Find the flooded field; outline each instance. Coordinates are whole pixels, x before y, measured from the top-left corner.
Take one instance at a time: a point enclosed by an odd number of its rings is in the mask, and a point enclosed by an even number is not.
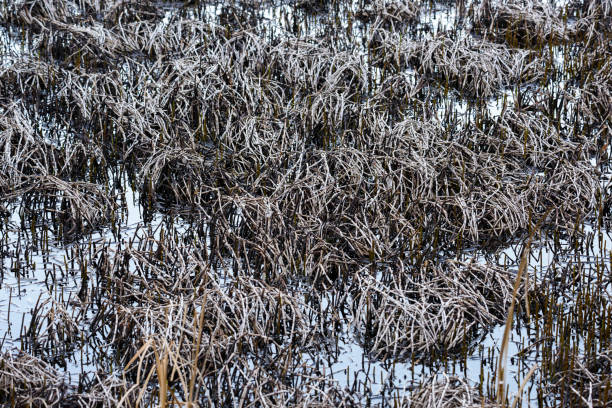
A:
[[[2,407],[170,407],[316,406],[321,407],[612,407],[612,170],[609,163],[612,114],[612,0],[551,1],[271,0],[165,2],[142,0],[9,0],[0,3],[0,401]]]

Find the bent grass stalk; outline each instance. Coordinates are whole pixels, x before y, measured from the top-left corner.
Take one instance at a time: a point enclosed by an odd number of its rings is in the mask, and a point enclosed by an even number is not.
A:
[[[201,306],[201,310],[199,316],[197,328],[197,338],[194,353],[192,357],[192,365],[191,376],[189,382],[189,389],[187,407],[191,408],[195,405],[194,401],[195,397],[194,389],[197,375],[198,371],[198,361],[201,344],[204,322],[204,318],[205,314],[206,304],[208,293],[205,293],[202,302]]]
[[[537,224],[531,231],[522,251],[519,267],[515,281],[510,306],[508,312],[501,346],[496,378],[498,382],[497,395],[497,402],[504,408],[506,405],[506,377],[507,357],[510,332],[513,326],[514,309],[522,278],[526,273],[529,263],[529,259],[531,251],[531,245],[536,234],[540,229],[543,222],[552,210],[552,206],[546,211]],[[515,405],[527,381],[535,371],[537,365],[531,369],[521,385],[513,405]],[[526,293],[526,302],[528,302],[528,293]]]

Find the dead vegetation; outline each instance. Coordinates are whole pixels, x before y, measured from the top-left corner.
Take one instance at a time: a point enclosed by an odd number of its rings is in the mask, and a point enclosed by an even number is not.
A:
[[[588,45],[593,46],[597,43],[601,44],[610,38],[612,18],[612,2],[608,0],[599,1],[585,0],[577,0],[570,3],[568,10],[570,14],[577,18],[575,25],[575,30],[578,34],[578,38],[583,41]]]
[[[608,349],[594,355],[575,359],[575,366],[565,370],[561,370],[557,373],[554,376],[549,389],[556,393],[558,392],[560,396],[557,400],[557,406],[563,406],[568,405],[586,407],[608,407],[612,406],[610,399],[610,388],[612,364],[612,351]],[[556,360],[557,365],[562,365],[562,362]]]
[[[414,393],[408,406],[416,408],[425,407],[437,407],[444,408],[459,407],[474,408],[481,407],[494,408],[500,406],[484,399],[480,396],[478,391],[472,387],[462,379],[458,377],[450,376],[445,375],[442,379],[438,380],[434,377],[429,379],[418,389]]]
[[[392,29],[397,26],[400,26],[404,24],[417,21],[421,6],[420,1],[405,1],[383,0],[370,1],[365,7],[359,9],[355,14],[356,18],[367,23],[372,23],[373,26],[384,26]]]
[[[492,36],[497,41],[503,41],[512,47],[531,48],[540,48],[546,45],[563,43],[569,41],[572,35],[572,28],[568,27],[567,20],[563,18],[563,11],[556,8],[551,4],[545,1],[524,1],[499,2],[493,5],[490,1],[484,2],[476,9],[474,19],[477,30],[487,36]]]
[[[358,334],[358,338],[377,359],[389,356],[428,358],[458,352],[479,330],[501,322],[508,307],[512,288],[512,277],[500,269],[473,263],[448,262],[439,266],[426,265],[419,271],[411,275],[403,273],[401,264],[390,282],[380,282],[367,274],[358,274],[356,285],[359,289],[355,297],[354,328]]]
[[[396,34],[379,31],[381,46],[374,49],[377,54],[382,56],[381,60],[374,63],[393,66],[397,69],[403,69],[407,64],[420,74],[437,81],[442,89],[447,93],[449,87],[458,89],[462,95],[477,98],[487,98],[493,96],[503,88],[516,84],[525,84],[542,78],[544,71],[542,60],[529,51],[512,49],[484,40],[478,40],[471,37],[455,38],[451,35],[443,33],[424,41],[407,39]]]
[[[434,5],[407,1],[345,2],[239,2],[229,7],[202,1],[181,5],[172,3],[29,0],[2,5],[1,18],[11,41],[18,41],[26,55],[3,60],[0,69],[0,213],[18,208],[21,232],[67,249],[61,273],[77,277],[79,293],[68,299],[53,298],[34,307],[21,354],[4,354],[0,376],[0,403],[12,405],[125,406],[152,405],[225,406],[346,406],[406,404],[410,406],[495,406],[495,375],[474,382],[457,376],[401,390],[391,383],[373,397],[371,381],[349,376],[343,387],[331,369],[342,340],[359,344],[367,361],[389,363],[447,364],[472,354],[485,332],[504,321],[513,296],[514,272],[507,266],[466,260],[466,250],[489,256],[532,233],[538,220],[538,233],[570,240],[576,249],[588,247],[579,226],[609,217],[609,186],[602,187],[600,174],[606,172],[611,112],[610,48],[602,29],[611,16],[608,2],[590,2],[561,11],[543,2],[476,2],[456,8],[459,20],[473,23],[433,35],[419,21]],[[547,401],[593,389],[593,404],[605,403],[607,355],[592,353],[583,360],[562,358],[563,374],[544,366],[539,381],[548,382]],[[519,291],[521,324],[534,325],[523,305],[532,305],[547,326],[542,338],[554,337],[559,344],[563,315],[551,317],[560,295],[546,289],[553,279]],[[9,237],[10,218],[3,216],[0,252],[17,280],[36,270],[34,263],[17,261],[26,245]],[[54,370],[87,346],[96,369],[76,387]],[[121,232],[130,191],[135,193],[146,227]],[[579,333],[596,345],[610,331],[604,324],[597,333]],[[43,277],[56,289],[60,278],[55,268]],[[610,316],[602,294],[596,316]],[[108,232],[97,245],[88,236]],[[537,281],[528,271],[524,286]],[[262,21],[279,25],[266,30]],[[575,293],[590,293],[584,284]]]
[[[2,401],[10,406],[24,406],[41,407],[58,406],[81,407],[102,406],[107,407],[116,406],[121,402],[112,396],[120,389],[124,397],[122,402],[135,401],[129,397],[130,391],[123,388],[125,383],[111,376],[103,379],[98,376],[98,383],[85,393],[79,392],[74,386],[69,384],[63,374],[57,370],[51,365],[29,354],[23,354],[13,355],[5,353],[0,359],[0,397]]]

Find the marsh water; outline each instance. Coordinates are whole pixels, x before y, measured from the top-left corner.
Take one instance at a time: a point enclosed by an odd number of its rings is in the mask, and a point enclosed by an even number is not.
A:
[[[5,1],[1,12],[0,199],[0,333],[1,339],[0,403],[9,405],[122,406],[156,405],[231,406],[502,406],[612,406],[610,379],[612,305],[609,142],[612,101],[610,2],[357,1],[125,2]],[[499,358],[504,348],[508,355],[500,397]],[[503,338],[511,303],[516,305],[507,345]]]

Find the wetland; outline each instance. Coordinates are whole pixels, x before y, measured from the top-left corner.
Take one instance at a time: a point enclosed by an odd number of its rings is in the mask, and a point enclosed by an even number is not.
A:
[[[612,124],[612,0],[372,0],[256,0],[171,2],[160,0],[6,0],[0,3],[0,405],[10,407],[372,407],[612,407],[612,171],[610,164]]]

